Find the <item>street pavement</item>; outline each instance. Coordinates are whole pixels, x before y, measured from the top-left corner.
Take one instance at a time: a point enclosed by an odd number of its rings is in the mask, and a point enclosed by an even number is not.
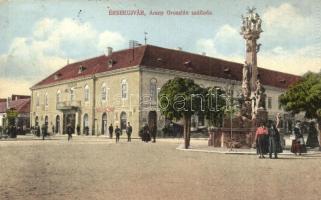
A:
[[[74,136],[72,140],[68,142],[66,136],[53,136],[43,141],[32,136],[20,136],[15,140],[0,140],[0,199],[46,199],[140,199],[199,199],[203,200],[212,199],[309,199],[319,200],[321,195],[320,187],[321,177],[320,169],[321,155],[317,153],[309,155],[298,156],[290,155],[280,155],[280,159],[258,159],[256,155],[242,155],[215,153],[209,153],[177,150],[183,141],[182,139],[158,139],[156,143],[145,143],[135,138],[130,144],[123,137],[119,143],[102,136]],[[192,139],[191,143],[192,147],[205,145],[207,141],[200,139]]]

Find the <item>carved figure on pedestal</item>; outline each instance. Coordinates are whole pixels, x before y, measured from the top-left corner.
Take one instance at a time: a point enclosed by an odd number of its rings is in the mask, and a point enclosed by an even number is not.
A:
[[[245,99],[249,99],[251,93],[250,88],[251,69],[251,67],[246,61],[244,65],[243,64],[242,78],[243,76],[242,81],[242,93],[245,98]]]
[[[265,110],[266,108],[265,100],[266,100],[265,88],[263,86],[260,81],[260,79],[258,79],[256,83],[256,90],[254,94],[255,96],[256,101],[255,101],[256,103],[255,108],[256,106],[256,110],[260,108]]]

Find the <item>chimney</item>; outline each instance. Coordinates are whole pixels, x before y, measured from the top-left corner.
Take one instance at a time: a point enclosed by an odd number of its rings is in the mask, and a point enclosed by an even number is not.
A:
[[[177,47],[177,48],[178,51],[182,51],[182,48],[181,47]]]
[[[107,47],[105,52],[105,56],[110,56],[112,54],[113,48],[111,47]]]

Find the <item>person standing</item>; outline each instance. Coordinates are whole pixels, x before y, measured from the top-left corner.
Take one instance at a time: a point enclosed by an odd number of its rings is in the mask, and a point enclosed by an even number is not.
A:
[[[126,133],[128,138],[128,142],[131,142],[132,126],[131,127],[130,122],[128,122],[128,124],[126,128]]]
[[[120,134],[121,131],[119,127],[116,125],[115,131],[116,137],[116,143],[118,143],[119,142]]]
[[[72,138],[72,128],[70,124],[68,124],[67,127],[68,140],[69,142]]]
[[[113,137],[113,133],[114,129],[112,124],[110,124],[109,129],[109,136],[111,140]]]
[[[146,123],[145,126],[143,128],[143,135],[142,140],[147,143],[148,142],[151,140],[149,127]]]
[[[268,129],[269,143],[269,158],[272,159],[272,154],[274,154],[274,158],[276,159],[278,158],[277,155],[277,143],[278,141],[277,136],[278,138],[277,130],[273,122],[274,121],[269,121]]]
[[[315,123],[314,122],[310,122],[308,131],[308,135],[307,139],[306,146],[313,148],[321,146],[319,144],[318,136],[318,132],[315,126]]]
[[[42,131],[43,141],[47,135],[47,128],[48,130],[47,125],[43,124],[42,127]]]
[[[268,133],[267,127],[266,129],[264,122],[263,124],[263,122],[259,125],[261,126],[257,128],[256,133],[255,139],[257,144],[257,151],[259,155],[259,158],[265,158],[263,154],[264,154],[265,148],[265,137]]]
[[[306,147],[305,147],[303,135],[300,128],[300,122],[298,121],[295,126],[292,133],[294,137],[293,137],[294,139],[292,141],[291,152],[296,154],[297,155],[298,152],[300,156],[302,152],[303,153],[306,153]]]
[[[153,126],[150,128],[150,134],[153,139],[153,141],[151,142],[155,143],[156,142],[156,138],[157,128],[155,125],[151,125]]]
[[[55,131],[55,127],[52,123],[52,135],[54,135]]]

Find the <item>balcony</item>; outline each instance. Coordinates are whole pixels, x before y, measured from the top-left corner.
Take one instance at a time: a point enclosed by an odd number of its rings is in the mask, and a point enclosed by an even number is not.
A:
[[[56,106],[56,109],[59,110],[66,110],[77,109],[81,107],[81,101],[65,101],[63,102],[58,102]]]

